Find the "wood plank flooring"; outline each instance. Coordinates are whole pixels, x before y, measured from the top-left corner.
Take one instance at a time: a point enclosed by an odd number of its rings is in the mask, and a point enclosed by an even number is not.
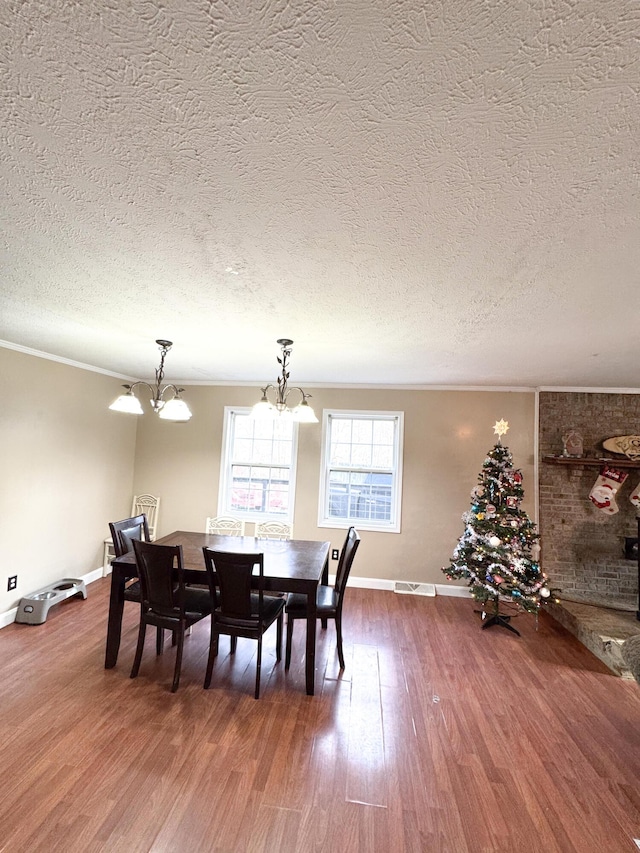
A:
[[[168,641],[163,656],[155,657],[154,632],[149,632],[139,678],[129,679],[137,631],[137,606],[126,604],[119,664],[114,670],[103,670],[109,579],[88,586],[88,601],[72,600],[53,608],[44,626],[12,625],[0,631],[0,851],[164,853],[308,853],[410,853],[634,853],[640,833],[640,684],[618,678],[551,618],[517,617],[520,638],[499,627],[482,630],[471,601],[452,598],[426,598],[350,588],[344,614],[346,670],[338,671],[333,623],[326,632],[318,628],[317,693],[308,698],[304,684],[304,632],[297,626],[290,672],[275,662],[275,628],[264,637],[262,699],[253,700],[255,643],[241,640],[233,658],[223,637],[210,691],[202,690],[208,642],[208,622],[198,623],[186,641],[181,684],[177,694],[169,693],[175,654]]]

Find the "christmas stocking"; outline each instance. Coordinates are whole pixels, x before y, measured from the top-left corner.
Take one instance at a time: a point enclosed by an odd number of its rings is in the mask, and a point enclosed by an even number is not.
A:
[[[593,504],[607,514],[614,514],[618,512],[619,508],[616,503],[615,496],[620,486],[624,483],[629,475],[623,471],[604,465],[600,472],[600,474],[591,490],[589,497]]]
[[[640,508],[640,481],[633,491],[630,496],[630,501],[636,508]]]

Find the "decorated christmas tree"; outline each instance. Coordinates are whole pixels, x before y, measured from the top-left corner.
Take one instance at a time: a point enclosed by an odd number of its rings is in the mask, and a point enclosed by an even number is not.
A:
[[[522,472],[514,468],[512,455],[509,449],[501,444],[501,437],[508,429],[508,423],[502,420],[493,427],[499,441],[488,453],[478,478],[478,484],[471,492],[472,506],[463,516],[465,530],[454,551],[449,567],[442,569],[449,579],[467,579],[473,597],[484,605],[493,604],[491,611],[483,610],[483,629],[497,623],[518,634],[509,623],[510,617],[499,611],[499,602],[507,600],[528,612],[537,612],[542,602],[551,596],[546,577],[532,554],[532,549],[537,550],[538,535],[534,524],[520,506],[524,494]]]

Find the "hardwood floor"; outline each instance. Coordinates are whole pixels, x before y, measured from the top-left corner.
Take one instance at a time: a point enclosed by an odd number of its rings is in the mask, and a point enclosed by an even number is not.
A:
[[[471,601],[452,598],[426,598],[360,589],[348,590],[344,614],[346,670],[339,675],[333,625],[318,634],[317,696],[305,696],[303,630],[297,629],[290,672],[275,662],[275,627],[264,638],[261,700],[253,700],[255,642],[239,640],[234,660],[223,638],[210,691],[203,690],[209,622],[199,622],[186,642],[179,692],[169,693],[175,654],[168,641],[163,656],[156,659],[151,631],[138,679],[129,679],[138,623],[136,605],[126,604],[119,666],[103,670],[109,579],[88,586],[88,601],[71,600],[53,609],[44,626],[12,625],[0,631],[1,702],[0,851],[95,851],[180,851],[219,851],[415,853],[633,853],[640,834],[640,684],[615,677],[569,633],[548,617],[518,617],[519,638],[499,626],[483,631]]]

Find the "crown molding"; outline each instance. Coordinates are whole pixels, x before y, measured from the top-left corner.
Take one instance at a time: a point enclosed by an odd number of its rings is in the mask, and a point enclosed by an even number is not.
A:
[[[76,361],[6,341],[0,340],[0,348],[8,349],[39,358],[59,363],[80,369],[108,376],[116,379],[133,380],[133,377]]]

